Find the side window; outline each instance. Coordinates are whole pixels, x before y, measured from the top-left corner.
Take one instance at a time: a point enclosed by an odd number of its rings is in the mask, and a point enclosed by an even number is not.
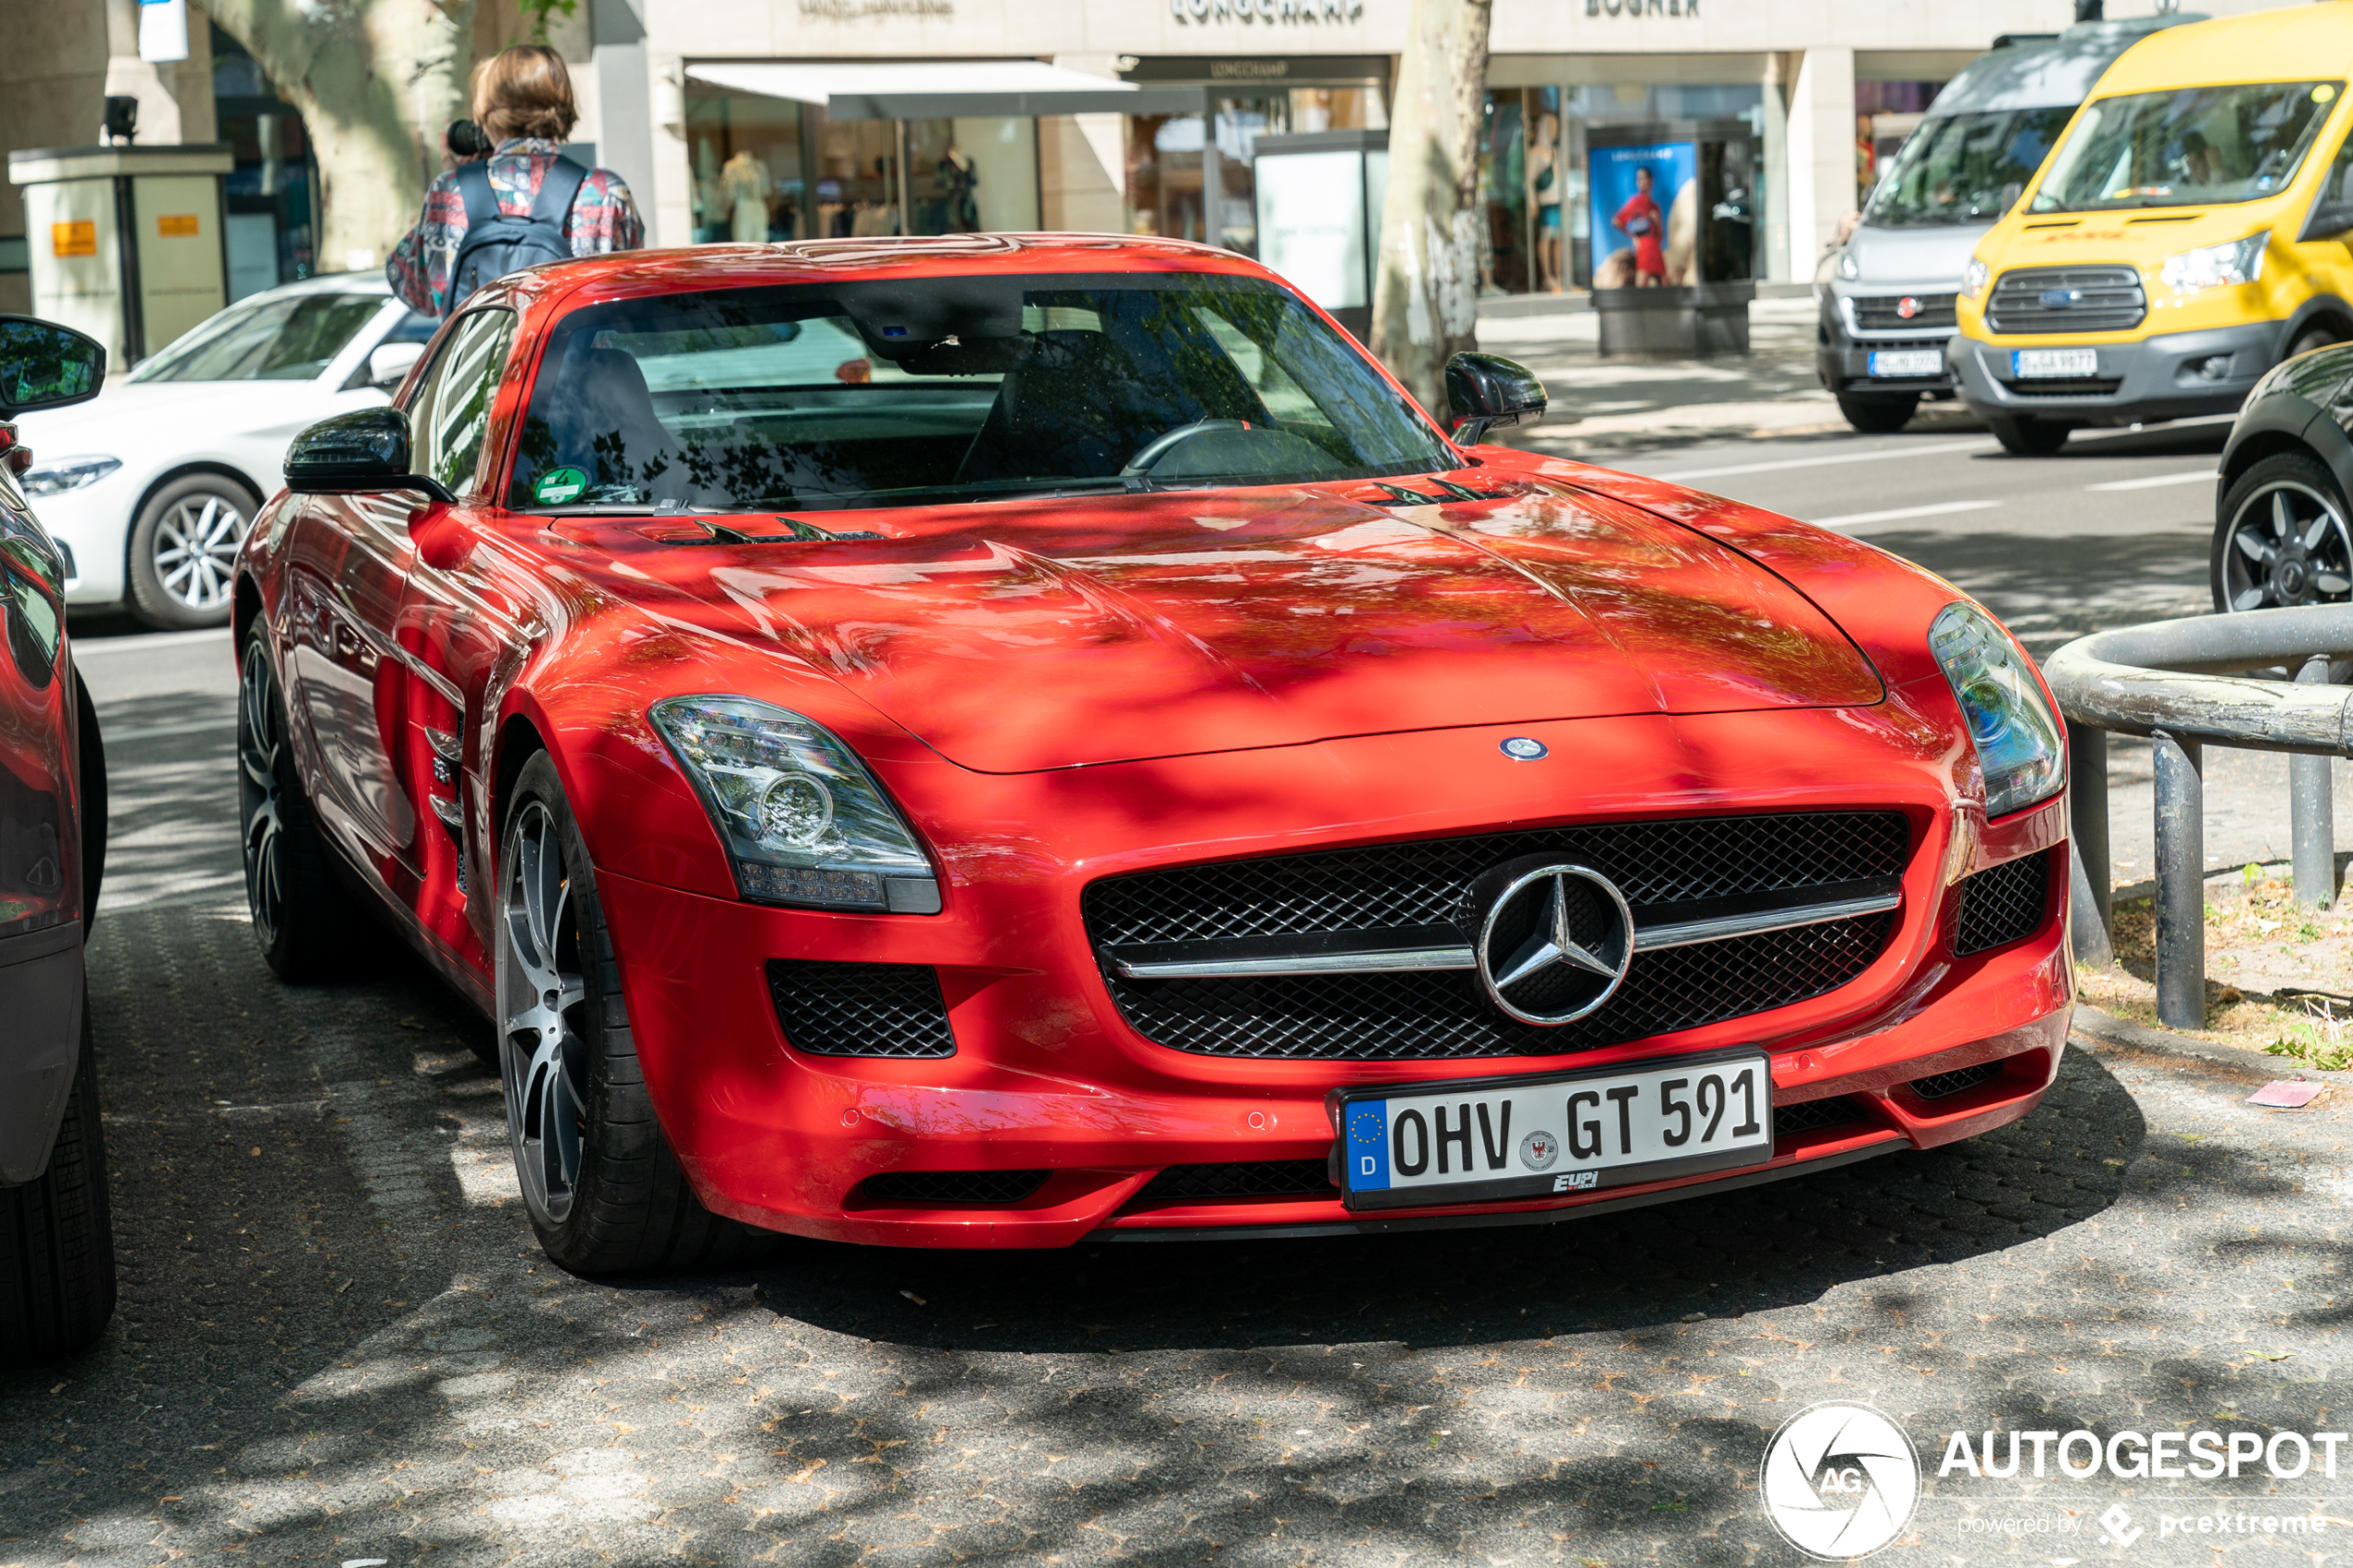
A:
[[[2328,169],[2315,205],[2343,207],[2353,204],[2353,131],[2348,131],[2345,143],[2339,148]]]
[[[472,491],[507,352],[517,324],[512,311],[486,309],[472,313],[459,322],[436,359],[434,370],[410,409],[413,457],[419,470],[439,481],[454,494],[464,496]]]

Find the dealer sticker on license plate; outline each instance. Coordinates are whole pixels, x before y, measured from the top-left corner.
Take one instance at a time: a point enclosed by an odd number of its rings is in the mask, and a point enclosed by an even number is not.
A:
[[[1917,378],[1939,376],[1944,372],[1944,355],[1940,349],[1872,351],[1869,354],[1867,363],[1868,374],[1875,378]]]
[[[2097,351],[2091,348],[2016,349],[2010,358],[2013,375],[2019,379],[2081,377],[2095,376],[2098,369]]]
[[[1580,1073],[1394,1089],[1366,1088],[1339,1092],[1343,1199],[1349,1209],[1383,1209],[1573,1194],[1766,1162],[1773,1151],[1771,1082],[1765,1056],[1743,1051]]]

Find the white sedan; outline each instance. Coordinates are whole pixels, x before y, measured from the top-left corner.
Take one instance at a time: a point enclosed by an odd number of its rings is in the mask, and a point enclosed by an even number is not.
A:
[[[326,417],[386,402],[439,324],[396,301],[381,276],[353,274],[312,279],[251,295],[210,319],[108,384],[96,399],[69,408],[24,416],[18,428],[34,460],[20,480],[51,535],[66,547],[68,604],[124,604],[138,619],[161,629],[185,629],[226,623],[233,558],[262,500],[281,488],[283,453],[296,433]]]

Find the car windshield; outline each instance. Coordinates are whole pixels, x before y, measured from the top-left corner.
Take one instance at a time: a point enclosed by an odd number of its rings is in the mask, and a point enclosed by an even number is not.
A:
[[[2251,200],[2277,193],[2289,184],[2342,87],[2337,82],[2300,82],[2195,88],[2104,98],[2086,105],[2058,152],[2031,207],[2037,213],[2218,204]]]
[[[1872,198],[1865,221],[1883,227],[1913,227],[1994,221],[2032,176],[2074,110],[2071,106],[1957,114],[1925,119],[1905,143]]]
[[[508,499],[516,508],[608,506],[725,509],[874,508],[1043,492],[1320,481],[1444,470],[1458,463],[1426,420],[1352,345],[1296,297],[1263,281],[1194,273],[965,277],[735,290],[621,302],[577,310],[557,326],[542,360],[518,447]]]
[[[140,365],[129,375],[132,382],[195,382],[311,379],[321,374],[354,336],[384,309],[388,300],[382,295],[306,294],[252,302],[212,317]]]

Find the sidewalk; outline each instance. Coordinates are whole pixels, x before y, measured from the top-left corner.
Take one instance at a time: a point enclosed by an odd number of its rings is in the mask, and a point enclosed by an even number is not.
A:
[[[1524,438],[1529,448],[1549,451],[1574,444],[1579,454],[1652,452],[1713,441],[1850,434],[1831,395],[1818,384],[1814,365],[1817,308],[1812,299],[1760,299],[1751,306],[1751,355],[1683,361],[1603,359],[1598,353],[1598,316],[1590,311],[1541,315],[1482,314],[1477,325],[1479,346],[1524,363],[1543,379],[1554,399],[1555,415]],[[1982,428],[1957,402],[1924,403],[1910,430],[1915,433]]]

